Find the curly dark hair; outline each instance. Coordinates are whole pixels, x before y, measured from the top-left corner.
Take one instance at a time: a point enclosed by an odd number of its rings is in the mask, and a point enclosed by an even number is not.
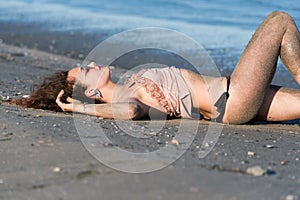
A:
[[[55,102],[58,94],[63,88],[64,94],[61,100],[66,103],[67,97],[72,97],[76,96],[76,99],[81,101],[88,102],[88,98],[83,95],[86,87],[76,84],[74,88],[74,81],[67,81],[68,71],[58,71],[52,75],[45,78],[43,82],[38,85],[36,84],[31,86],[31,95],[27,98],[21,98],[9,99],[7,102],[22,106],[23,107],[33,108],[46,110],[50,110],[58,112],[62,111],[60,107]]]
[[[58,71],[52,75],[45,78],[43,82],[39,85],[36,84],[31,86],[31,92],[29,97],[27,98],[17,98],[8,100],[8,102],[24,107],[40,109],[56,111],[62,111],[55,101],[58,94],[63,88],[64,90],[64,94],[62,100],[62,101],[66,102],[67,97],[72,95],[73,87],[74,83],[67,81],[67,79],[68,71]]]

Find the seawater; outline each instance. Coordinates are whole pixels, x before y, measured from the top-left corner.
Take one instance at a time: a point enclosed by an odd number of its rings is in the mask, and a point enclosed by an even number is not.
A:
[[[203,45],[208,48],[237,47],[244,47],[254,31],[267,14],[275,10],[281,10],[289,13],[294,17],[297,24],[300,24],[300,2],[296,0],[234,0],[125,0],[90,0],[86,1],[70,0],[0,0],[0,20],[5,21],[15,21],[25,23],[39,23],[44,24],[49,31],[61,31],[78,30],[87,32],[100,31],[119,32],[123,30],[145,27],[158,27],[169,28],[181,32],[194,39]]]

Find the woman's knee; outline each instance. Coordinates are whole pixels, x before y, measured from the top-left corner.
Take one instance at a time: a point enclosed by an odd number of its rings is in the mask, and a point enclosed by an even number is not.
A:
[[[283,24],[287,24],[294,23],[294,20],[293,19],[288,13],[280,11],[274,11],[268,15],[266,19],[274,20],[277,23],[283,25]]]

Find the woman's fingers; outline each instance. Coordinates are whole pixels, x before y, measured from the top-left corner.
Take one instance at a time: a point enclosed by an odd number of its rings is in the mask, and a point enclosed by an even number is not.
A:
[[[69,97],[67,97],[66,101],[70,103],[73,103],[74,99],[73,99]]]
[[[81,104],[82,102],[78,100],[74,99],[70,97],[69,97],[65,100],[67,100],[67,102],[75,104]]]
[[[64,92],[62,89],[58,94],[56,99],[56,103],[61,107],[62,102],[61,101],[61,97],[63,96]]]
[[[84,110],[84,104],[81,103],[81,102],[70,97],[69,97],[66,99],[68,103],[64,103],[61,101],[62,95],[63,97],[64,92],[62,89],[57,96],[56,101],[57,105],[64,111],[72,111],[76,112]]]
[[[56,100],[57,105],[64,111],[69,111],[70,104],[66,104],[61,101],[62,95],[63,97],[64,92],[62,89],[58,94]]]
[[[58,95],[61,99],[62,95],[63,97],[64,91],[65,90],[61,90]]]

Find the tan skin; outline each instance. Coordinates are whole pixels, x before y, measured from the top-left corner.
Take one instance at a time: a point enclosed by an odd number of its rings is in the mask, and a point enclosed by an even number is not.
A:
[[[293,20],[288,14],[281,12],[274,12],[266,17],[249,42],[232,74],[229,89],[229,94],[223,119],[223,123],[238,124],[242,124],[254,119],[258,120],[275,121],[279,121],[290,120],[300,118],[300,91],[298,90],[275,86],[271,84],[277,65],[277,61],[279,56],[284,64],[298,83],[300,85],[300,34]],[[84,105],[69,98],[69,104],[65,104],[60,101],[63,91],[59,92],[56,103],[65,111],[70,111],[83,113],[107,118],[130,119],[137,119],[149,114],[149,109],[153,108],[164,113],[164,109],[142,88],[137,85],[133,87],[129,88],[123,85],[117,85],[110,80],[110,72],[108,68],[98,69],[95,63],[91,63],[90,68],[87,73],[79,68],[75,68],[69,71],[68,78],[73,79],[87,86],[86,96],[100,100],[107,104],[96,104]],[[198,110],[205,118],[209,119],[217,117],[218,113],[214,105],[218,98],[226,89],[226,77],[214,78],[201,76],[185,69],[181,69],[181,73],[189,88],[191,93],[193,108]],[[91,97],[95,88],[101,91],[103,97]]]

